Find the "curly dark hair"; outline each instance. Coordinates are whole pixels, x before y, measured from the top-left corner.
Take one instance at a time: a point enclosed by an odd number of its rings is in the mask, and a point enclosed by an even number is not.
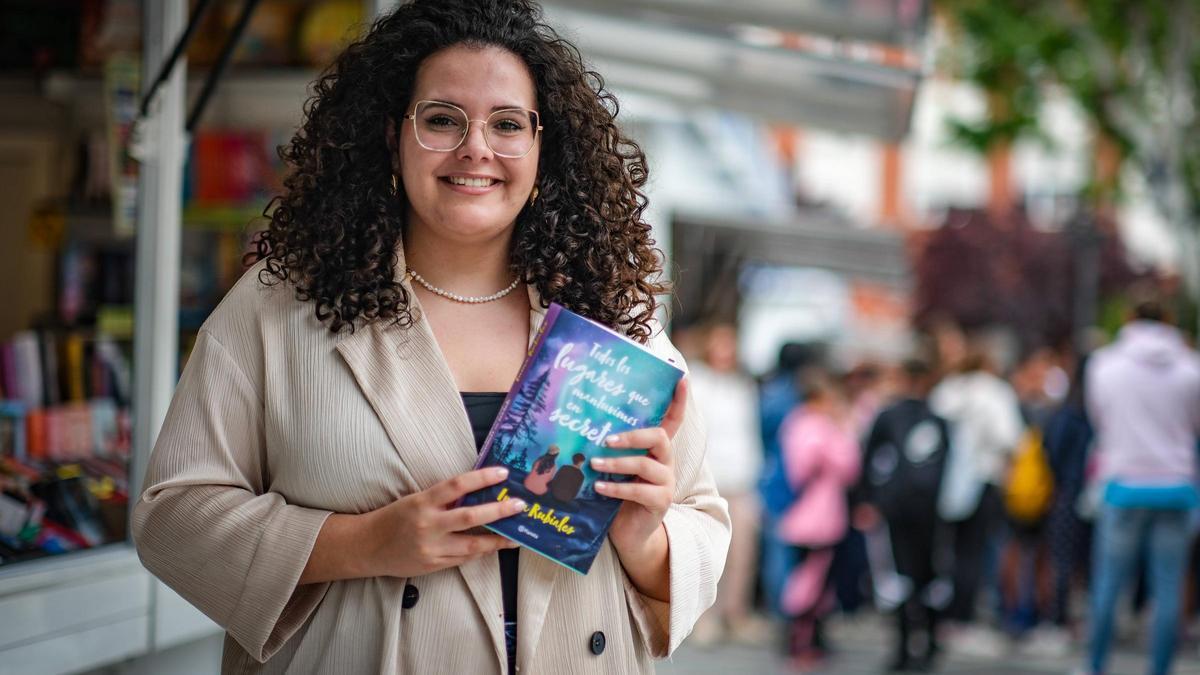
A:
[[[585,68],[579,51],[543,22],[540,6],[528,0],[415,0],[378,19],[363,38],[349,45],[314,85],[299,131],[279,152],[289,169],[282,194],[263,212],[270,222],[257,236],[247,262],[267,261],[259,276],[263,283],[291,282],[300,301],[314,301],[316,317],[335,333],[380,319],[408,327],[414,322],[408,291],[396,280],[397,250],[405,228],[406,202],[402,186],[393,194],[391,156],[385,139],[389,121],[397,125],[409,106],[419,66],[427,57],[450,46],[500,47],[522,58],[532,75],[544,129],[539,169],[539,199],[518,214],[511,246],[511,270],[537,289],[545,303],[553,301],[644,342],[649,339],[657,294],[669,290],[662,278],[662,259],[644,219],[647,170],[644,152],[615,125],[618,105],[598,74]]]

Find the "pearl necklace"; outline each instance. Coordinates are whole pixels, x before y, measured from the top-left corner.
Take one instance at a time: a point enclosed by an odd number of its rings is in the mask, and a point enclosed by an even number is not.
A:
[[[468,304],[479,304],[491,302],[505,297],[515,289],[520,281],[520,277],[516,278],[509,286],[502,290],[487,296],[464,296],[447,291],[433,285],[409,267],[407,271],[410,279],[414,279],[428,291],[456,302]]]

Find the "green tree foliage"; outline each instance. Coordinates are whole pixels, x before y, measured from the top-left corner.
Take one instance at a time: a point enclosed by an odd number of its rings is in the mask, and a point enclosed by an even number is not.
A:
[[[983,122],[951,120],[952,130],[961,143],[982,152],[1004,143],[1030,137],[1050,141],[1038,124],[1049,93],[1058,91],[1076,104],[1098,135],[1116,144],[1124,161],[1132,163],[1147,185],[1155,207],[1175,231],[1181,246],[1183,273],[1193,298],[1200,297],[1200,140],[1200,74],[1200,0],[935,0],[935,5],[950,24],[951,38],[942,60],[951,75],[978,85],[988,95],[988,115]],[[1084,195],[1090,201],[1109,199],[1120,186],[1095,175]]]

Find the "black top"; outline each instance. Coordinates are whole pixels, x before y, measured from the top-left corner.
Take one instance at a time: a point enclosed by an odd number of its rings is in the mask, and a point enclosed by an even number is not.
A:
[[[501,580],[505,638],[509,673],[515,673],[516,655],[518,559],[518,549],[506,549],[499,552],[499,560]],[[506,393],[474,393],[462,392],[464,404],[473,432],[477,451],[481,449],[502,406]]]

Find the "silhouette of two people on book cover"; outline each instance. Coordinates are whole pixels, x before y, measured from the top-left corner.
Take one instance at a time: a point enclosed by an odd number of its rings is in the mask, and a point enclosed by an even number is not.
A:
[[[555,470],[560,450],[557,445],[551,444],[546,452],[535,460],[524,482],[524,487],[532,493],[540,496],[548,494],[555,500],[564,503],[569,503],[575,499],[584,481],[583,464],[587,457],[582,453],[575,453],[572,457],[572,464],[562,466]]]

